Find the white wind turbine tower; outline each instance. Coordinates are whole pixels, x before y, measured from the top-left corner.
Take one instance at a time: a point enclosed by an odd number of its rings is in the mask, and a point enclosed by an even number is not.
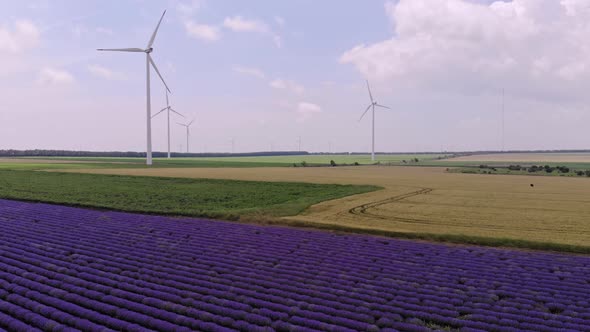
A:
[[[153,118],[155,117],[164,111],[167,111],[167,147],[168,145],[167,158],[169,159],[171,158],[170,145],[170,112],[173,112],[183,117],[185,116],[183,115],[172,108],[169,103],[168,91],[166,89],[166,104],[167,106],[151,117]]]
[[[370,104],[362,115],[359,120],[360,121],[371,108],[372,110],[372,145],[371,160],[375,162],[375,107],[383,107],[381,108],[392,109],[388,107],[380,104],[379,104],[374,100],[370,89],[368,79],[367,82],[367,86],[369,94],[371,100],[371,104]]]
[[[107,51],[130,52],[142,52],[146,54],[146,98],[147,120],[147,140],[146,163],[148,165],[152,165],[152,155],[151,122],[151,107],[150,84],[150,63],[162,81],[168,92],[171,92],[164,80],[153,60],[150,55],[153,50],[152,46],[161,23],[166,11],[164,11],[145,49],[137,48],[127,48],[105,49],[98,49],[98,51]]]
[[[186,143],[187,147],[186,152],[189,153],[189,143],[190,131],[190,127],[193,123],[196,120],[192,119],[188,124],[178,123],[177,124],[185,127],[186,129]]]

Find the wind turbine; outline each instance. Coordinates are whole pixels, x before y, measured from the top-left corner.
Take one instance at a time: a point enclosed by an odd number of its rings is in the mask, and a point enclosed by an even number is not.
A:
[[[167,142],[168,146],[168,150],[167,157],[169,160],[171,158],[170,145],[170,112],[173,112],[183,117],[185,116],[183,115],[172,108],[169,104],[168,92],[166,89],[166,104],[167,106],[151,117],[153,118],[160,114],[162,112],[167,110],[167,137],[168,141]]]
[[[359,120],[360,121],[371,108],[372,110],[372,145],[371,160],[375,162],[375,107],[379,107],[388,109],[392,109],[388,107],[380,104],[379,104],[374,100],[370,89],[368,80],[366,81],[367,85],[368,91],[371,101],[371,103],[366,109],[362,115]]]
[[[168,92],[171,92],[150,55],[153,51],[153,44],[160,25],[166,12],[164,11],[145,49],[137,48],[127,48],[105,49],[96,49],[100,51],[134,52],[146,53],[146,99],[147,121],[147,140],[146,163],[148,165],[152,165],[152,155],[151,122],[151,107],[150,84],[150,63],[162,81]]]
[[[506,89],[502,88],[502,152],[506,151],[505,150],[505,90]]]
[[[190,127],[195,120],[193,118],[188,124],[178,123],[177,124],[185,127],[186,129],[186,137],[187,151],[185,152],[189,153],[189,143],[190,131]]]

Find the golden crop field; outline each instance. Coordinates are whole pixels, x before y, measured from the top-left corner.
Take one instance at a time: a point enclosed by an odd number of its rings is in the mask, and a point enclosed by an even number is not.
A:
[[[584,153],[509,153],[487,154],[465,156],[447,159],[445,160],[454,162],[463,161],[469,162],[471,161],[484,162],[508,162],[539,163],[546,162],[553,163],[557,162],[574,163],[590,163],[590,153]]]
[[[542,177],[459,174],[445,172],[445,168],[423,167],[393,167],[365,166],[360,167],[314,168],[197,168],[123,169],[67,170],[73,172],[174,177],[230,179],[269,181],[286,181],[345,184],[370,184],[385,187],[380,191],[324,202],[313,206],[303,214],[288,219],[308,222],[387,231],[477,236],[590,246],[590,178]]]

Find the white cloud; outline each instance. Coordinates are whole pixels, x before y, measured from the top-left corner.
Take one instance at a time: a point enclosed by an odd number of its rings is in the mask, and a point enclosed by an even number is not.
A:
[[[316,104],[311,103],[307,102],[300,102],[297,106],[296,111],[298,115],[297,117],[297,121],[299,122],[303,122],[309,119],[318,113],[321,113],[322,111],[321,107]]]
[[[89,72],[95,76],[106,79],[111,80],[121,80],[125,78],[123,74],[116,72],[115,72],[108,68],[98,65],[93,64],[95,65],[89,65],[87,68]]]
[[[28,4],[28,8],[32,10],[44,10],[49,8],[49,4],[48,1],[37,1]]]
[[[101,34],[112,35],[113,33],[113,31],[111,29],[103,27],[97,27],[95,30],[96,32]]]
[[[264,79],[266,76],[263,71],[257,68],[238,66],[237,65],[232,67],[232,70],[237,73],[251,76],[256,77],[262,79]]]
[[[73,33],[75,37],[79,38],[84,34],[88,32],[88,30],[85,26],[78,24],[72,28],[72,33]]]
[[[185,24],[185,29],[188,35],[192,37],[206,41],[216,41],[221,38],[221,34],[218,28],[212,25],[198,24],[192,21],[186,21]]]
[[[257,20],[246,19],[240,16],[235,16],[233,17],[226,17],[223,22],[224,27],[236,32],[253,32],[266,33],[270,31],[267,24],[261,21]]]
[[[176,9],[180,14],[187,16],[193,15],[195,12],[202,8],[204,1],[200,0],[194,0],[186,2],[181,2],[177,4]]]
[[[281,27],[283,27],[284,26],[286,22],[284,18],[280,16],[275,16],[274,19],[275,23]]]
[[[514,0],[510,2],[497,1],[490,4],[480,4],[465,0],[401,0],[386,2],[385,13],[389,18],[393,29],[392,38],[369,45],[361,44],[345,52],[339,59],[341,63],[353,65],[363,76],[396,84],[467,94],[495,91],[500,87],[505,86],[516,93],[533,98],[574,98],[587,95],[582,88],[590,83],[590,44],[587,37],[590,30],[590,3],[586,0]]]
[[[264,22],[259,20],[242,18],[244,17],[237,15],[239,16],[227,17],[223,20],[223,27],[224,27],[235,32],[250,32],[259,33],[271,36],[276,47],[281,48],[282,44],[282,40],[280,36],[272,31],[268,25]]]
[[[282,38],[278,35],[274,35],[273,38],[273,42],[274,42],[276,47],[279,48],[283,47],[282,46]]]
[[[565,9],[568,16],[577,16],[584,13],[584,11],[586,15],[590,9],[590,4],[585,0],[561,0],[560,3]]]
[[[12,53],[19,53],[28,49],[34,48],[38,45],[40,36],[40,30],[34,23],[28,20],[18,20],[14,22],[13,27],[9,28],[5,26],[0,28],[0,52],[4,51]]]
[[[302,94],[305,90],[305,88],[300,84],[290,80],[276,79],[270,82],[270,86],[276,89],[288,90],[296,94]]]
[[[177,69],[176,65],[172,62],[168,61],[167,63],[166,61],[166,67],[168,72],[171,73],[176,73],[177,71]]]
[[[50,67],[45,67],[40,71],[37,82],[41,84],[49,85],[64,84],[74,83],[74,77],[68,72],[64,70]]]

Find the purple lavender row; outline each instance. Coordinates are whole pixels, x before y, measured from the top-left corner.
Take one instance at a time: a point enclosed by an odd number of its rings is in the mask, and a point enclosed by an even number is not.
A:
[[[0,201],[0,222],[11,227],[5,229],[1,256],[6,279],[40,289],[68,289],[81,308],[92,309],[88,302],[123,286],[108,298],[113,307],[121,306],[128,311],[124,320],[135,319],[140,325],[149,324],[141,315],[141,311],[162,317],[165,322],[187,326],[187,313],[194,305],[212,316],[233,315],[232,322],[218,318],[217,323],[227,328],[264,330],[265,325],[277,330],[388,330],[426,330],[430,327],[495,330],[552,330],[563,328],[583,331],[590,318],[587,299],[590,292],[588,274],[590,262],[587,257],[521,252],[480,248],[422,244],[363,236],[343,236],[327,233],[189,219],[181,219],[84,210],[38,204]],[[16,278],[18,271],[8,272],[16,265],[20,266],[20,272],[48,279],[35,283]],[[136,304],[149,293],[154,300],[146,302],[147,309]],[[52,260],[54,267],[69,264],[66,270],[38,264]],[[183,299],[182,294],[197,298],[190,303]],[[259,322],[253,325],[240,317]]]

